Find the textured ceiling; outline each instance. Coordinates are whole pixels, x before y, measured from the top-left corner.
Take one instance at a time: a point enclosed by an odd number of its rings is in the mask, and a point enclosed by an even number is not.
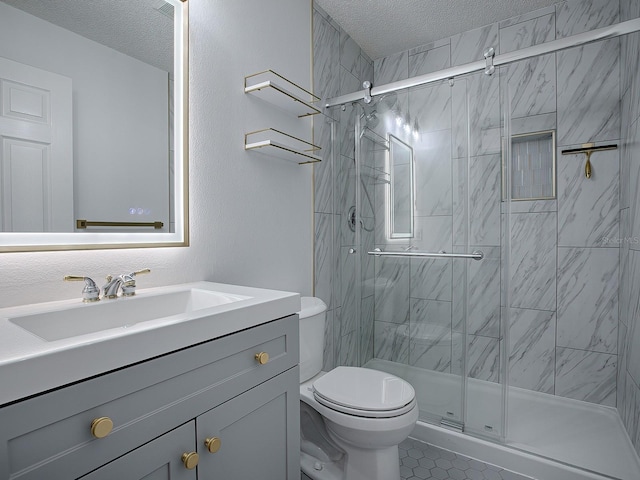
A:
[[[0,0],[12,6],[85,37],[168,72],[173,71],[173,20],[158,10],[166,3],[162,0]]]
[[[315,0],[353,39],[372,60],[376,59],[466,31],[557,3],[558,0],[321,0]]]

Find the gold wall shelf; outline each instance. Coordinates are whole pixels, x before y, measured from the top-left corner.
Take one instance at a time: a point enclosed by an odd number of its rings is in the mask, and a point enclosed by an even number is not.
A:
[[[320,147],[278,130],[272,128],[268,128],[245,134],[245,151],[253,150],[300,164],[316,163],[322,161],[322,157],[315,155],[314,152],[320,150]]]
[[[320,98],[277,73],[272,70],[267,70],[252,75],[246,76],[244,80],[244,89],[245,93],[255,94],[264,100],[298,116],[300,118],[321,113],[321,110],[316,107],[312,104],[320,100]]]

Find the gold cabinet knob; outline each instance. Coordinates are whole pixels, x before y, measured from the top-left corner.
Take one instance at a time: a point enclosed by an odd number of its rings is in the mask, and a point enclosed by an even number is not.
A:
[[[204,442],[205,445],[210,453],[215,453],[219,450],[221,446],[221,442],[220,438],[216,437],[212,437],[210,438],[206,438]]]
[[[194,469],[198,464],[199,459],[199,455],[195,452],[190,452],[188,453],[183,453],[181,459],[185,467],[186,468],[190,470]]]
[[[94,437],[99,439],[105,437],[109,435],[113,428],[113,421],[108,417],[100,417],[93,420],[91,424],[91,433]]]
[[[269,354],[265,352],[260,352],[255,355],[255,359],[257,360],[259,364],[263,365],[267,363],[269,360]]]

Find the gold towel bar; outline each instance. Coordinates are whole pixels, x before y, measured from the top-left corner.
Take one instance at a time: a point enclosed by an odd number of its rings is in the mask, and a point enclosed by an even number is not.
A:
[[[85,229],[88,227],[152,227],[155,229],[160,229],[164,226],[163,222],[159,221],[151,222],[112,222],[90,221],[82,219],[76,219],[76,229]]]

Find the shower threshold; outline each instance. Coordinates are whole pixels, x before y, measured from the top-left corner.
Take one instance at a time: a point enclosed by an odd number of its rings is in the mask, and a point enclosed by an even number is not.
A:
[[[468,402],[465,430],[471,434],[460,433],[424,422],[419,422],[412,437],[486,462],[499,464],[503,467],[535,478],[561,480],[607,479],[640,480],[640,462],[615,408],[608,407],[513,387],[509,387],[507,440],[504,444],[489,438],[479,438],[475,435],[486,437],[497,437],[501,429],[501,384],[468,378],[467,394]],[[372,359],[363,366],[394,374],[406,380],[414,386],[421,412],[444,417],[462,418],[460,410],[461,385],[459,376],[420,368],[380,359]]]

